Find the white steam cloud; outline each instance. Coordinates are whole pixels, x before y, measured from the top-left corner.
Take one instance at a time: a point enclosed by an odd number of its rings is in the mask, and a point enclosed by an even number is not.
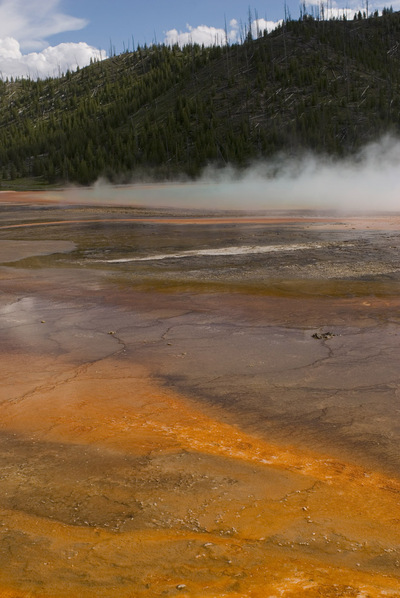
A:
[[[238,174],[228,168],[219,172],[203,173],[203,181],[212,180],[215,192],[214,205],[242,209],[295,208],[308,208],[363,212],[392,210],[400,212],[400,179],[398,174],[400,165],[400,140],[387,136],[381,140],[366,146],[353,158],[335,160],[307,154],[297,160],[280,157],[267,163],[260,163],[250,168],[244,173]]]
[[[138,184],[114,187],[100,180],[91,190],[71,189],[67,194],[69,201],[90,201],[119,204],[210,210],[235,210],[304,209],[331,210],[342,212],[400,211],[400,140],[387,136],[379,142],[369,144],[351,159],[337,160],[306,154],[297,160],[281,156],[271,161],[258,163],[244,171],[239,172],[230,167],[219,170],[209,167],[199,181],[161,184]]]
[[[67,71],[88,65],[91,60],[98,60],[106,57],[106,53],[83,42],[79,43],[65,43],[50,47],[45,38],[62,32],[82,29],[88,24],[85,20],[64,14],[58,10],[60,0],[0,0],[0,77],[4,79],[14,77],[29,77],[34,79],[58,76]]]

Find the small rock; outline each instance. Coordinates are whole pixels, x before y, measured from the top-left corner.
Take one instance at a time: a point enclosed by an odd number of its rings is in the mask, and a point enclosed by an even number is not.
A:
[[[316,333],[312,334],[312,338],[325,340],[333,338],[335,336],[337,336],[333,333],[328,331],[329,332],[323,333]]]
[[[41,323],[46,323],[46,321],[45,320],[41,320]]]
[[[109,331],[108,334],[110,335],[114,335],[115,333],[115,331]]]
[[[186,587],[186,585],[184,584],[178,584],[176,587],[176,589],[181,590],[185,589]]]

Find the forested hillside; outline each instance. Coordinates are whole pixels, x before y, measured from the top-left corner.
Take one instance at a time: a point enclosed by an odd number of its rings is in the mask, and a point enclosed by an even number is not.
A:
[[[207,164],[223,165],[231,163],[240,167],[282,151],[292,155],[307,149],[329,154],[342,155],[356,151],[363,144],[387,132],[398,133],[400,128],[400,13],[384,10],[384,15],[325,21],[305,15],[298,21],[288,20],[277,30],[254,39],[249,33],[243,43],[231,46],[205,48],[193,45],[182,48],[153,45],[115,56],[59,78],[42,81],[23,80],[0,82],[0,183],[4,189],[15,180],[89,184],[101,176],[121,182],[148,175],[161,179],[171,178],[183,173],[195,178]]]

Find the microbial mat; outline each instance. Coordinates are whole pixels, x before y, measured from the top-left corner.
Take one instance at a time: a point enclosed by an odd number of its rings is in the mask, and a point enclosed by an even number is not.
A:
[[[0,342],[1,362],[0,417],[0,596],[11,598],[107,598],[177,596],[244,598],[342,596],[374,597],[400,596],[400,425],[399,402],[400,215],[341,216],[305,211],[250,214],[118,206],[111,197],[101,205],[62,201],[47,194],[2,194],[0,205]]]

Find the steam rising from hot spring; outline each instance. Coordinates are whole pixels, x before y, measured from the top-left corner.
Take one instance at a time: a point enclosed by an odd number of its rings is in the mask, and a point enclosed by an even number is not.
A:
[[[197,182],[182,181],[164,184],[135,184],[114,187],[100,181],[89,190],[69,190],[68,194],[71,199],[87,201],[159,207],[210,209],[264,210],[280,208],[285,209],[325,209],[352,212],[384,211],[398,210],[400,206],[400,141],[388,136],[380,141],[367,146],[351,159],[335,160],[308,154],[296,159],[280,156],[270,161],[256,164],[244,171],[238,171],[230,167],[222,169],[207,168]]]

